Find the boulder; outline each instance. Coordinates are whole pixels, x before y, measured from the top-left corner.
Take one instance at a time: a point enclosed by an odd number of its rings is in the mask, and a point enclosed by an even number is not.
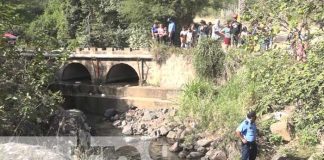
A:
[[[197,150],[199,152],[204,153],[208,150],[204,147],[199,147]]]
[[[291,140],[290,131],[289,125],[287,121],[287,120],[284,119],[280,121],[272,124],[270,127],[271,132],[274,134],[276,134],[280,136],[286,141],[290,141]]]
[[[238,157],[241,157],[240,146],[241,142],[235,141],[237,142],[233,142],[229,144],[226,146],[227,150],[228,159],[238,159]]]
[[[188,154],[186,158],[189,159],[194,159],[201,158],[203,155],[203,153],[199,152],[190,152],[189,155]]]
[[[145,115],[141,118],[145,121],[148,121],[158,118],[155,112],[153,111],[145,111],[144,114]]]
[[[111,108],[107,109],[106,108],[104,115],[106,118],[110,119],[114,117],[114,116],[118,114],[118,113],[115,109]]]
[[[167,138],[175,139],[177,137],[177,133],[173,131],[169,131],[168,135],[167,133]]]
[[[73,109],[69,110],[58,110],[50,119],[50,123],[49,136],[77,136],[77,134],[79,130],[83,130],[90,133],[91,128],[89,126],[86,122],[86,117],[82,111],[76,109]]]
[[[220,150],[216,151],[208,158],[211,160],[227,160],[227,156],[226,156],[225,152],[224,152]]]
[[[286,154],[282,154],[278,153],[274,155],[271,159],[272,160],[284,160],[288,159],[288,156]]]
[[[207,138],[203,138],[205,139],[201,139],[197,141],[197,146],[202,147],[204,147],[208,145],[212,142],[212,140]]]
[[[310,160],[323,160],[324,158],[324,153],[314,153],[307,159]]]
[[[113,122],[113,126],[117,127],[121,125],[121,121],[119,120],[117,120]]]
[[[133,127],[130,125],[125,125],[127,126],[123,127],[122,133],[126,135],[132,135],[133,133]]]
[[[179,144],[179,142],[175,142],[169,149],[169,151],[173,152],[177,152],[181,150],[181,148]]]
[[[61,153],[57,153],[44,147],[40,146],[31,145],[16,143],[7,143],[3,144],[0,144],[0,159],[7,160],[66,160],[67,158],[68,157],[64,157]]]
[[[179,152],[178,157],[182,159],[186,158],[189,153],[187,151],[183,150],[184,151]]]
[[[172,130],[168,127],[163,126],[159,129],[162,136],[163,136],[167,135],[170,130]]]

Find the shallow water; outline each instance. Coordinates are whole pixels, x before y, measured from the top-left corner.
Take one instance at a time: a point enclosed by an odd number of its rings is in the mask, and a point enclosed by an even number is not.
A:
[[[150,158],[154,160],[179,160],[178,155],[169,151],[170,144],[173,144],[174,141],[171,140],[164,137],[163,138],[151,139],[144,139],[140,137],[142,136],[132,136],[134,140],[135,139],[139,139],[142,141],[146,141],[142,143],[147,143],[148,145],[148,153]],[[86,114],[88,123],[92,128],[93,131],[92,136],[106,136],[111,138],[112,137],[116,136],[116,139],[120,138],[124,138],[127,137],[122,134],[121,129],[115,128],[110,121],[104,119],[104,117],[98,115],[90,114]],[[136,148],[130,146],[126,146],[124,147],[120,147],[116,148],[115,156],[119,157],[119,159],[140,159],[140,154],[136,149]]]

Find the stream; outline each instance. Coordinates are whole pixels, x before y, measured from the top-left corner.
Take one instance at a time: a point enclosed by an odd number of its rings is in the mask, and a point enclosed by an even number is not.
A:
[[[99,137],[105,136],[110,137],[116,136],[117,137],[125,137],[122,133],[121,129],[117,128],[114,127],[110,121],[106,120],[105,119],[104,117],[99,115],[86,113],[87,119],[88,124],[92,127],[94,136]],[[170,144],[175,141],[173,141],[164,137],[162,138],[150,139],[149,146],[149,155],[151,159],[156,160],[179,160],[178,156],[174,153],[169,151]],[[139,153],[135,151],[133,147],[122,147],[122,151],[118,153],[120,158],[117,159],[122,159],[122,157],[128,159],[140,159]],[[136,136],[134,136],[140,138],[140,135]],[[120,149],[116,148],[114,149],[118,150]]]

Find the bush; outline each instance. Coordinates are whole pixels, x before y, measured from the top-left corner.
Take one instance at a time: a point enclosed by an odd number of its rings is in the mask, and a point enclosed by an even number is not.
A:
[[[150,33],[148,29],[144,27],[140,24],[132,24],[127,30],[129,34],[129,40],[128,38],[129,46],[132,48],[148,48],[150,45]]]
[[[246,112],[250,107],[252,102],[251,100],[253,96],[253,84],[248,82],[246,71],[243,67],[226,85],[217,88],[211,81],[201,79],[193,81],[186,86],[180,99],[180,105],[179,114],[183,117],[193,117],[198,120],[202,128],[207,128],[213,130],[221,130],[227,132],[232,132],[237,126],[244,118]]]
[[[198,44],[194,51],[194,65],[196,72],[200,77],[209,78],[216,78],[222,75],[224,67],[225,55],[224,51],[223,51],[221,46],[220,43],[210,39],[202,39]]]
[[[324,63],[323,65],[324,57],[324,43],[322,42],[313,46],[308,53],[308,59],[306,63],[299,62],[295,60],[284,51],[280,50],[276,50],[268,52],[250,61],[248,64],[250,71],[250,79],[256,83],[255,95],[257,95],[255,104],[258,110],[264,113],[277,110],[281,110],[286,105],[296,104],[297,108],[295,116],[293,117],[293,121],[296,128],[297,134],[302,135],[307,127],[307,131],[314,131],[310,136],[302,136],[302,141],[307,142],[305,141],[311,142],[308,144],[314,144],[318,141],[313,139],[316,135],[316,133],[324,123],[324,80]]]

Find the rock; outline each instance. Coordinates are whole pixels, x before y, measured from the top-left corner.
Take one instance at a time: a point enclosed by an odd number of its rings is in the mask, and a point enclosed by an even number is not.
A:
[[[122,133],[126,135],[132,135],[133,133],[133,129],[131,125],[125,125],[127,126],[123,127]]]
[[[154,130],[152,128],[148,128],[147,130],[147,134],[152,137],[154,137]]]
[[[239,143],[241,142],[233,142],[231,143],[230,144],[226,146],[227,150],[228,159],[236,159],[241,156],[240,149],[241,148],[237,148],[241,145]]]
[[[180,146],[184,149],[189,150],[193,150],[194,146],[192,144],[186,143],[182,143]]]
[[[159,130],[155,130],[151,128],[149,128],[148,131],[149,136],[157,138],[161,136],[160,131]]]
[[[136,106],[132,105],[130,105],[129,108],[131,110],[136,110],[138,108]]]
[[[169,151],[173,152],[177,152],[181,150],[181,148],[179,144],[179,142],[175,142],[169,149]]]
[[[50,125],[49,136],[77,136],[77,134],[79,130],[83,130],[90,133],[90,129],[89,125],[87,125],[86,121],[86,117],[82,111],[76,109],[72,109],[70,110],[59,110],[55,113],[53,117],[50,118]]]
[[[167,127],[163,126],[159,129],[162,136],[164,136],[168,134],[168,133],[171,129]]]
[[[181,135],[181,133],[184,131],[182,129],[178,128],[176,133],[176,137],[178,140]]]
[[[169,109],[165,108],[166,109],[162,109],[162,113],[164,114],[168,113]]]
[[[288,159],[288,156],[286,154],[282,154],[278,153],[272,157],[271,160],[284,160]]]
[[[211,160],[227,160],[227,158],[225,152],[221,151],[216,151],[208,158]]]
[[[131,116],[126,116],[125,119],[128,123],[129,122],[133,121],[133,118],[135,117]]]
[[[115,109],[111,108],[107,109],[106,108],[104,115],[105,117],[109,119],[113,117],[118,113]]]
[[[151,111],[146,111],[145,110],[144,115],[142,119],[145,121],[148,121],[158,118],[155,112]]]
[[[216,150],[210,150],[204,155],[207,157],[211,157],[214,152],[216,152]]]
[[[204,147],[210,144],[212,141],[211,139],[203,138],[205,139],[201,139],[197,141],[197,146],[202,147]]]
[[[144,130],[147,130],[147,125],[143,123],[141,125],[140,123],[140,128]]]
[[[204,155],[200,152],[190,152],[189,156],[188,154],[186,158],[189,159],[196,159],[201,157]]]
[[[179,151],[178,157],[182,159],[186,158],[188,154],[188,152],[184,150],[180,152]]]
[[[14,143],[6,143],[4,144],[0,144],[0,159],[7,160],[66,160],[66,157],[59,153],[57,153],[44,147],[24,144]]]
[[[206,151],[206,148],[204,147],[200,147],[196,150],[199,152],[203,153],[203,155]]]
[[[291,139],[289,126],[287,120],[283,120],[278,122],[277,122],[271,125],[270,128],[271,132],[274,134],[276,134],[280,136],[286,141],[290,141]]]
[[[120,119],[120,117],[117,113],[115,116],[113,116],[112,120],[115,121]]]
[[[269,114],[262,115],[260,122],[261,120],[261,122],[269,120],[273,118],[275,116],[271,113],[267,113]]]
[[[174,109],[172,109],[169,113],[170,116],[173,117],[176,115],[176,110]]]
[[[126,119],[125,121],[124,119],[121,123],[121,127],[123,127],[127,125]]]
[[[172,131],[169,131],[167,135],[167,138],[175,139],[177,135],[176,132]]]
[[[184,130],[184,132],[183,130],[178,138],[182,140],[184,139],[186,135],[188,135],[189,132],[186,130]]]
[[[324,158],[324,153],[314,153],[307,159],[310,160],[323,160]]]
[[[113,122],[113,126],[115,126],[116,127],[121,125],[123,123],[119,120],[117,120]]]

